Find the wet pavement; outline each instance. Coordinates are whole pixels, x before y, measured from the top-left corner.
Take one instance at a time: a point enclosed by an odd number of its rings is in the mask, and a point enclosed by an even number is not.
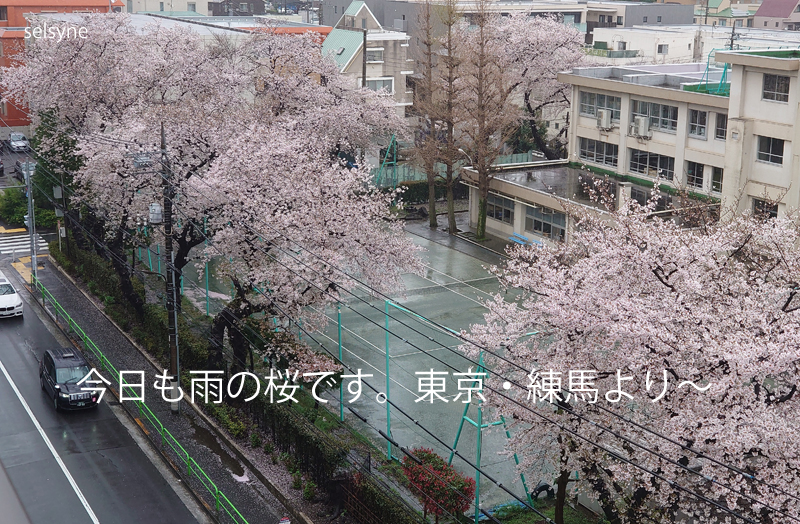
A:
[[[425,275],[405,275],[406,292],[392,297],[395,303],[415,313],[411,314],[393,305],[389,305],[389,396],[409,417],[391,409],[389,414],[391,435],[399,445],[409,448],[419,446],[430,447],[447,459],[464,413],[463,397],[453,402],[458,392],[458,379],[451,374],[477,367],[457,350],[460,342],[447,331],[469,330],[470,325],[483,322],[484,302],[500,291],[498,281],[488,270],[490,266],[501,265],[505,257],[487,246],[502,252],[506,244],[501,239],[493,238],[482,246],[441,230],[446,217],[440,217],[440,229],[430,229],[427,220],[406,222],[406,230],[415,244],[424,248]],[[386,392],[386,302],[371,298],[368,303],[351,298],[347,307],[341,307],[343,359],[351,367],[374,376],[366,381],[382,392]],[[500,454],[507,439],[501,426],[483,430],[481,452],[483,469],[518,495],[525,496],[512,460]],[[365,388],[361,399],[351,404],[345,390],[344,401],[368,419],[365,425],[346,411],[346,419],[371,437],[381,450],[387,450],[387,445],[375,428],[387,431],[387,405],[379,403],[374,392]],[[442,397],[448,401],[418,401],[418,372],[431,372],[448,372]],[[511,499],[508,494],[483,477],[481,485],[481,505],[486,508]],[[475,461],[477,429],[465,422],[457,448],[470,461]],[[338,324],[335,310],[328,310],[331,323],[319,340],[330,352],[338,352]],[[474,476],[475,470],[456,456],[452,463],[464,474]],[[466,213],[458,213],[459,230],[468,231]],[[416,425],[414,419],[448,445],[443,445]],[[473,402],[466,416],[477,420],[477,403]],[[488,410],[483,417],[483,424],[494,422]],[[535,486],[540,479],[527,474],[528,483]],[[444,330],[436,328],[419,316],[443,326]]]
[[[254,475],[247,475],[247,470],[196,414],[184,399],[181,403],[181,414],[173,414],[169,403],[163,400],[158,392],[149,386],[145,391],[147,405],[166,428],[250,523],[277,524],[286,511],[268,490],[256,480]],[[120,371],[144,371],[147,386],[156,382],[156,369],[66,278],[48,264],[44,269],[39,269],[39,278],[44,285],[103,352],[112,364]],[[168,448],[167,452],[182,471],[183,481],[188,482],[203,499],[207,507],[214,508],[215,500],[194,477],[187,477],[185,467]],[[161,446],[158,435],[131,402],[122,402],[123,406],[142,423],[157,447]],[[189,521],[167,517],[157,521],[180,523]],[[118,377],[107,377],[116,388],[119,382]],[[225,515],[220,514],[221,522],[230,522]]]

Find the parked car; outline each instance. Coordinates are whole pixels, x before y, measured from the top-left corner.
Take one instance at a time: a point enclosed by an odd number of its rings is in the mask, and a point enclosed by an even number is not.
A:
[[[39,370],[40,381],[42,390],[52,399],[55,410],[77,410],[97,407],[99,396],[97,391],[84,391],[83,388],[89,388],[93,386],[85,382],[79,386],[78,382],[88,375],[91,370],[88,361],[76,348],[57,348],[45,351],[40,363]]]
[[[23,302],[19,294],[12,284],[2,272],[0,272],[0,317],[23,316]]]
[[[30,145],[28,140],[24,134],[16,132],[12,132],[9,137],[8,144],[10,151],[15,152],[25,152],[30,149]]]
[[[26,159],[18,159],[15,163],[14,172],[14,176],[20,180],[24,182],[25,181],[25,177],[24,173],[26,168]],[[33,161],[27,160],[27,168],[32,175],[35,171],[37,163]]]

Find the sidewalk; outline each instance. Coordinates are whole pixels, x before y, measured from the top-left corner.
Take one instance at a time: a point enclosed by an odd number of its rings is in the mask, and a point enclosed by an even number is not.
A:
[[[214,430],[207,425],[186,400],[180,401],[180,414],[171,414],[171,407],[152,386],[155,381],[156,369],[111,322],[66,278],[51,264],[46,264],[44,269],[39,268],[39,280],[119,371],[145,371],[145,403],[170,433],[205,472],[210,479],[249,523],[278,524],[281,517],[290,514],[285,508],[223,442],[218,439]],[[202,499],[207,508],[214,514],[215,500],[197,480],[192,480],[180,463],[176,463],[184,479]],[[148,430],[148,425],[142,421],[135,403],[129,401],[121,403],[150,437],[156,447],[160,449],[159,435]],[[119,377],[104,376],[115,390],[119,390]],[[219,522],[236,522],[220,511]],[[48,309],[53,313],[53,307],[48,304]],[[170,522],[166,515],[164,522]],[[128,382],[134,382],[129,376]],[[41,305],[41,294],[38,298]]]
[[[428,219],[409,220],[405,222],[405,230],[410,233],[424,238],[460,252],[492,265],[499,265],[507,258],[505,254],[505,247],[509,244],[508,240],[488,234],[486,240],[477,242],[474,238],[474,228],[469,227],[468,212],[458,212],[456,216],[456,224],[459,231],[458,235],[450,235],[447,231],[447,215],[438,215],[438,228],[434,229],[430,228]]]

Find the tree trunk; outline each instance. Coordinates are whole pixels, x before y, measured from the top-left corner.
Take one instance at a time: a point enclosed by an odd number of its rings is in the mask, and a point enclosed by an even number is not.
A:
[[[569,481],[570,471],[564,469],[559,476],[556,482],[557,489],[555,505],[555,518],[556,524],[564,524],[564,509],[566,501],[567,488]]]
[[[485,238],[486,232],[487,208],[487,202],[489,185],[488,180],[484,181],[483,178],[479,183],[478,222],[477,220],[476,235],[477,239],[482,240]]]
[[[456,225],[454,205],[454,187],[457,182],[453,175],[453,165],[449,161],[446,166],[446,189],[447,205],[448,227],[448,231],[450,235],[456,235],[458,231]]]
[[[435,167],[432,163],[431,165],[426,165],[429,193],[428,197],[429,209],[429,227],[433,229],[437,228],[438,226],[436,211],[436,176],[434,171]]]

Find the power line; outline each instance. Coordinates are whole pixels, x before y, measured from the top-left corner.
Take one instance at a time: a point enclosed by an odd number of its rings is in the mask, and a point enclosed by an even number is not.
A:
[[[632,441],[629,442],[646,451],[648,451],[652,453],[656,453],[658,452],[654,452],[648,448],[646,448]],[[570,410],[570,411],[573,415],[577,416],[586,420],[588,420],[576,413]],[[521,406],[524,408],[538,415],[538,414],[526,406]],[[509,400],[511,400],[516,403],[518,404],[520,404],[512,399],[510,399],[504,395],[500,394],[500,395]],[[668,459],[662,455],[659,454],[658,456],[664,460],[671,460],[669,459]],[[623,438],[624,439],[626,437],[623,437],[615,433],[610,431],[613,434],[619,438]],[[327,351],[327,348],[323,347],[325,346],[323,345],[314,339],[315,341],[316,342]],[[276,260],[274,256],[270,254],[265,251],[265,255],[266,254]],[[275,304],[274,299],[269,298],[271,297],[266,297],[274,304]],[[717,506],[721,509],[725,510],[726,508],[723,506]],[[258,232],[253,231],[249,226],[244,226],[247,227],[251,231],[256,233]],[[207,236],[203,233],[200,233],[208,240],[209,240]],[[306,250],[306,252],[308,252],[316,256],[313,252]],[[310,282],[312,282],[311,281],[304,277],[300,277]],[[259,290],[255,290],[263,294],[265,294],[264,293]],[[780,510],[775,510],[773,509],[775,508],[769,508],[776,511],[780,512]],[[667,481],[669,480],[663,479],[666,481],[672,483],[672,481]],[[687,492],[691,493],[695,495],[697,495],[692,492],[688,491]],[[311,270],[318,274],[320,274],[319,273],[313,270],[313,269]],[[682,489],[686,489],[679,486],[676,486]],[[173,205],[178,205],[174,202],[173,200]],[[300,245],[293,241],[291,242],[293,242],[297,245]],[[492,388],[488,388],[487,386],[487,389],[493,390]],[[726,487],[728,487],[723,484],[719,484]],[[286,267],[291,270],[292,269],[287,266]],[[415,345],[411,344],[413,347],[416,347]],[[490,350],[489,353],[494,354]],[[285,235],[282,235],[287,238],[289,238]],[[706,478],[708,477],[703,477],[708,479],[714,481],[711,479]],[[433,340],[430,336],[429,338],[432,340]],[[622,457],[618,457],[620,458],[624,460]],[[693,472],[695,472],[692,470],[688,470]],[[294,259],[294,257],[291,257],[291,254],[290,257]],[[254,247],[255,247],[258,249],[256,246],[252,246]],[[357,281],[358,281],[358,279],[354,279]],[[344,304],[348,307],[350,307],[346,305],[348,304]],[[421,349],[419,348],[417,346],[417,349]],[[439,361],[439,359],[435,359],[438,361]],[[712,503],[713,503],[713,501],[709,501]],[[292,271],[293,272],[296,274],[296,272]],[[303,331],[306,331],[304,328]],[[353,278],[355,277],[351,277],[349,278]],[[676,463],[676,465],[680,465],[678,464]],[[196,229],[196,226],[192,226],[195,227]],[[264,251],[263,249],[260,250]],[[290,318],[291,320],[291,317],[287,317]],[[580,438],[580,435],[576,435],[579,436]],[[319,258],[318,255],[317,258]],[[396,333],[395,336],[397,336]],[[464,356],[462,355],[461,355],[462,357]],[[317,287],[319,286],[314,286]],[[545,419],[547,420],[546,417]],[[730,489],[732,488],[727,488]],[[291,240],[290,238],[289,240]],[[252,245],[252,243],[250,244]],[[308,267],[307,265],[306,267]],[[300,276],[299,274],[298,276]],[[265,296],[267,295],[263,295]],[[374,307],[373,305],[372,307]],[[469,340],[468,342],[470,342]],[[449,349],[448,347],[447,349]],[[495,389],[494,391],[496,391]],[[589,422],[591,422],[590,420]],[[752,500],[754,500],[753,498]],[[757,500],[756,502],[758,502]],[[767,507],[769,507],[768,505]],[[216,247],[215,248],[216,250]],[[313,286],[313,283],[312,284]],[[363,286],[363,283],[362,284]],[[312,338],[313,340],[313,337]]]

